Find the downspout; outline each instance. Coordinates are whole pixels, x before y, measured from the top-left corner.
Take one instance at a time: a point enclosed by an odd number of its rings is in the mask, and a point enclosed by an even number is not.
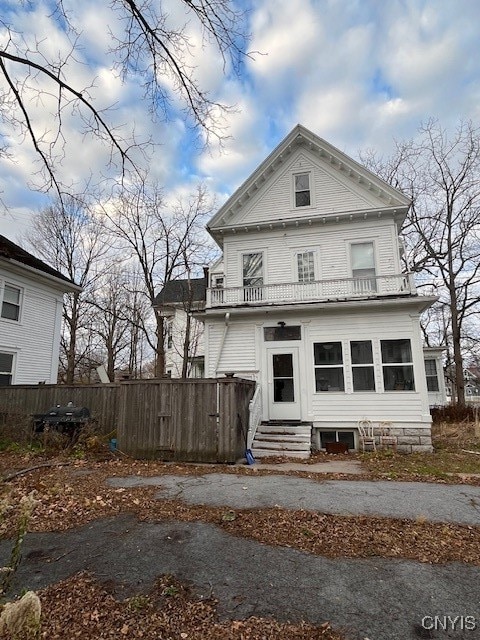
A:
[[[220,362],[227,333],[228,331],[229,322],[230,318],[230,312],[225,313],[225,318],[224,320],[225,324],[223,333],[218,354],[215,370],[215,377],[217,377],[218,373],[218,369]]]

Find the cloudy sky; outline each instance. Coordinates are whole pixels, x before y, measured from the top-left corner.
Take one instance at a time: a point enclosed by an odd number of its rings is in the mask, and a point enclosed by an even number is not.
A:
[[[106,53],[119,26],[113,22],[109,0],[63,0],[77,24],[80,46],[66,68],[73,85],[81,89],[87,86],[97,108],[115,107],[108,114],[109,122],[123,130],[132,125],[139,140],[151,137],[158,146],[148,161],[151,176],[164,186],[166,195],[190,192],[198,181],[206,182],[220,205],[295,125],[299,122],[355,158],[361,149],[371,148],[388,155],[394,140],[413,136],[420,123],[431,117],[438,118],[444,127],[452,130],[461,118],[480,122],[480,3],[476,0],[259,0],[241,0],[248,13],[249,50],[253,52],[237,75],[227,64],[226,69],[212,44],[202,47],[202,36],[192,22],[188,27],[191,41],[190,60],[196,67],[195,75],[214,100],[236,106],[224,121],[228,138],[221,150],[214,140],[207,149],[195,143],[175,100],[170,105],[168,122],[153,121],[138,82],[131,78],[123,82]],[[31,188],[39,184],[37,159],[29,143],[4,120],[0,125],[0,141],[9,144],[10,157],[0,159],[0,188],[3,207],[0,216],[0,233],[18,241],[27,228],[33,212],[42,207],[47,201]],[[16,36],[51,60],[65,55],[71,47],[61,22],[52,13],[53,0],[0,0],[0,46],[7,45],[7,33],[1,23],[15,27]],[[95,183],[115,170],[108,166],[108,148],[85,136],[74,113],[65,112],[63,126],[66,145],[62,146],[61,177],[79,189],[89,180]],[[54,98],[29,96],[33,119],[46,138],[55,134],[50,115],[54,108]],[[178,0],[163,0],[172,20],[185,21]],[[0,112],[4,117],[10,107],[4,97]]]

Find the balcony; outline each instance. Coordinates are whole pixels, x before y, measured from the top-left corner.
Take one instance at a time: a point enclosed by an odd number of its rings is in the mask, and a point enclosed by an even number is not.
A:
[[[380,276],[364,278],[354,278],[323,280],[305,283],[296,282],[292,283],[267,284],[261,286],[243,287],[211,288],[207,289],[206,308],[217,307],[275,305],[282,304],[305,303],[372,298],[380,298],[389,296],[417,294],[412,274],[399,274],[401,275]]]

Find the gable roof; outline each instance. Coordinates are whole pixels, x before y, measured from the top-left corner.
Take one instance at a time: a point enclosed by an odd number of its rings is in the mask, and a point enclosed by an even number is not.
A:
[[[206,295],[207,281],[205,277],[202,278],[182,279],[168,281],[154,299],[154,307],[171,304],[185,303],[189,297],[189,282],[192,289],[192,302],[202,302],[206,300]]]
[[[66,291],[81,290],[81,288],[73,281],[64,275],[59,271],[50,266],[27,251],[4,236],[0,234],[0,260],[4,260],[14,266],[26,269],[32,273],[52,279],[58,280],[57,285],[64,284],[60,288]]]
[[[302,126],[298,124],[279,144],[240,187],[230,197],[208,223],[207,228],[214,237],[218,237],[220,230],[231,228],[240,223],[241,211],[247,201],[258,193],[263,186],[278,168],[283,165],[293,152],[297,152],[302,148],[313,154],[321,161],[328,165],[329,171],[334,172],[344,181],[349,180],[367,194],[374,195],[382,210],[392,210],[402,221],[410,205],[410,200],[402,193],[332,145]],[[307,218],[315,218],[315,211],[310,210]],[[241,221],[242,228],[245,221]]]

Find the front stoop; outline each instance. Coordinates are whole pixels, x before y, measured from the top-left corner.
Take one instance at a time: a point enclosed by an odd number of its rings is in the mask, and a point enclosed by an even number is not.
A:
[[[289,422],[271,421],[269,422],[263,422],[259,425],[252,444],[252,454],[257,458],[275,456],[281,456],[306,459],[310,456],[312,423],[302,422]]]

